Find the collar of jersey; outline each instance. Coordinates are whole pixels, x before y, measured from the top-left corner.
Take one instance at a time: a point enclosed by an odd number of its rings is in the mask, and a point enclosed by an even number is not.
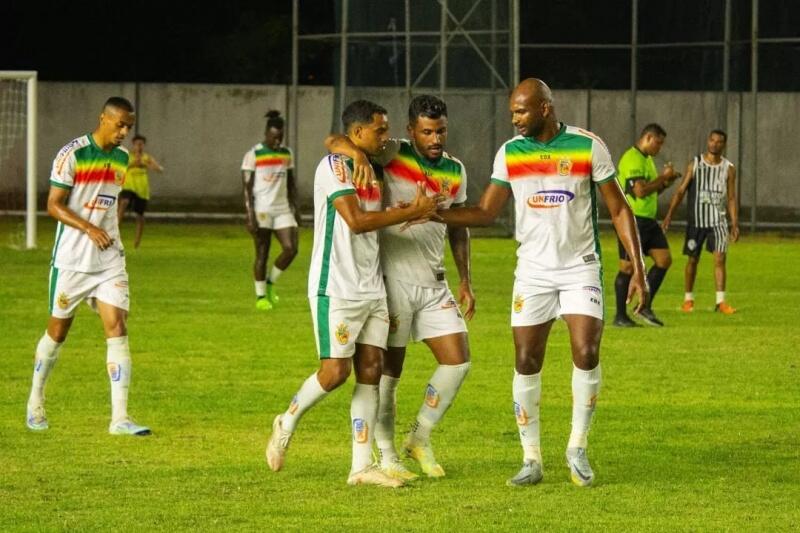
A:
[[[534,143],[539,145],[546,146],[550,145],[556,141],[556,139],[560,138],[566,130],[566,124],[561,121],[559,130],[553,137],[546,141],[540,141],[533,137],[525,137]]]
[[[411,140],[408,140],[413,156],[420,166],[424,167],[435,168],[439,168],[444,160],[444,155],[441,156],[436,162],[432,162],[418,152],[417,148]]]

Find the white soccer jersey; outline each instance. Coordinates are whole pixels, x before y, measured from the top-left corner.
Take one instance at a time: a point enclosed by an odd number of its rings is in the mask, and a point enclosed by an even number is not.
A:
[[[518,251],[517,278],[527,278],[539,271],[565,269],[582,264],[599,263],[600,253],[597,224],[597,185],[615,177],[615,168],[608,149],[600,138],[583,129],[563,124],[557,135],[544,144],[531,137],[517,136],[505,143],[497,152],[491,182],[511,188],[515,199],[516,221],[516,238],[520,244]]]
[[[308,297],[326,296],[349,300],[364,300],[385,298],[385,291],[380,264],[377,231],[354,234],[333,205],[334,199],[347,194],[356,194],[362,211],[380,211],[382,207],[381,188],[377,185],[370,184],[362,188],[356,188],[352,182],[352,162],[349,158],[336,154],[324,156],[316,169],[314,185],[315,227],[311,263],[309,271]]]
[[[255,173],[254,179],[253,192],[256,212],[264,212],[272,215],[290,213],[291,209],[289,205],[287,179],[289,170],[293,169],[293,155],[290,149],[286,147],[273,150],[260,142],[245,154],[242,164],[242,171],[251,171]]]
[[[447,209],[454,203],[466,202],[466,173],[463,163],[446,153],[434,164],[417,153],[411,142],[404,140],[391,140],[378,162],[383,166],[385,202],[389,207],[401,201],[408,202],[413,201],[418,183],[425,183],[430,195],[440,193],[445,195],[446,199],[442,206]],[[401,232],[402,224],[383,229],[380,236],[381,262],[385,276],[423,287],[439,287],[446,283],[444,275],[444,243],[446,232],[446,226],[436,221],[411,226]]]
[[[50,178],[51,186],[70,190],[66,205],[79,216],[105,231],[113,241],[112,245],[101,251],[82,230],[58,222],[51,266],[56,268],[88,273],[102,271],[125,263],[123,246],[120,238],[117,215],[117,198],[125,179],[129,156],[127,150],[120,146],[107,152],[99,148],[90,134],[75,139],[60,150],[54,161]]]

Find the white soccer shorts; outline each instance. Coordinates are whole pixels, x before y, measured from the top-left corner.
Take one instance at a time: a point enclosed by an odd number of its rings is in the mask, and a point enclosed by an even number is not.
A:
[[[51,315],[56,318],[66,319],[73,316],[79,304],[85,300],[96,311],[95,299],[124,310],[129,311],[129,297],[128,276],[124,264],[100,272],[84,273],[51,267],[50,277],[49,306]]]
[[[516,278],[514,286],[511,309],[511,327],[531,326],[541,324],[566,314],[588,315],[603,320],[604,314],[601,271],[599,265],[581,265],[570,269],[554,271],[541,271],[523,279]]]
[[[446,285],[434,288],[415,285],[394,279],[386,278],[387,303],[389,311],[389,333],[387,344],[392,347],[406,347],[411,336],[416,341],[424,340],[467,331],[466,325],[454,297]]]
[[[364,344],[378,347],[385,350],[389,326],[389,316],[385,299],[354,301],[325,296],[309,297],[317,349],[320,359],[337,358],[349,358],[353,356],[356,344]]]
[[[265,212],[256,212],[256,218],[259,228],[264,229],[276,230],[294,227],[298,227],[298,225],[295,217],[293,213],[271,215]]]

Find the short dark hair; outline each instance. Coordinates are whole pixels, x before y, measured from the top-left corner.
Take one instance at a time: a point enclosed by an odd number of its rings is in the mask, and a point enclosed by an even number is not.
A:
[[[727,142],[727,133],[724,131],[720,129],[715,129],[710,132],[709,137],[714,134],[716,134],[722,136],[725,142]]]
[[[116,96],[108,98],[104,105],[104,109],[108,107],[113,107],[122,110],[126,111],[129,113],[134,113],[134,107],[132,103],[128,100],[122,97]]]
[[[264,116],[267,120],[266,126],[266,130],[273,128],[281,130],[284,129],[284,119],[281,115],[280,111],[274,110],[269,110]]]
[[[411,100],[408,111],[409,121],[412,124],[416,122],[419,116],[421,116],[432,119],[437,119],[443,116],[447,118],[447,107],[445,102],[436,96],[430,95],[419,95]]]
[[[133,136],[132,141],[133,142],[140,140],[145,143],[147,142],[147,140],[145,136],[137,133]]]
[[[662,137],[666,137],[667,134],[665,129],[657,123],[649,123],[641,130],[640,138],[644,136],[649,133],[656,136]]]
[[[372,120],[373,115],[378,114],[387,114],[386,109],[375,103],[367,100],[358,100],[351,103],[343,110],[341,118],[345,131],[349,131],[350,127],[355,124],[369,124]]]

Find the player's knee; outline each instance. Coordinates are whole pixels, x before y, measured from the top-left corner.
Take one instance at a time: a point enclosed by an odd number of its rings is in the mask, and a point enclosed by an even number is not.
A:
[[[725,266],[726,260],[725,254],[715,254],[714,256],[715,266],[720,267],[721,267]]]
[[[517,351],[516,358],[515,367],[518,373],[525,375],[531,375],[539,373],[542,368],[542,363],[541,358],[537,358],[532,353],[524,351]]]
[[[298,249],[296,245],[295,244],[291,244],[287,246],[283,249],[284,256],[285,255],[290,260],[294,259],[298,253]]]
[[[382,371],[382,364],[380,359],[360,360],[357,370],[357,379],[359,383],[374,384],[379,384]]]
[[[397,378],[401,376],[403,370],[404,358],[391,357],[388,356],[384,358],[382,368],[382,374]]]
[[[318,379],[323,389],[329,392],[343,384],[347,381],[351,371],[351,367],[348,361],[336,361],[341,364],[329,365],[324,365],[320,370],[318,374]]]
[[[573,347],[573,363],[579,368],[583,370],[590,370],[596,367],[599,362],[599,345],[588,343]]]
[[[671,266],[672,262],[672,260],[671,256],[667,256],[663,258],[658,259],[660,260],[656,262],[655,261],[655,265],[660,268],[664,270],[668,270]]]

